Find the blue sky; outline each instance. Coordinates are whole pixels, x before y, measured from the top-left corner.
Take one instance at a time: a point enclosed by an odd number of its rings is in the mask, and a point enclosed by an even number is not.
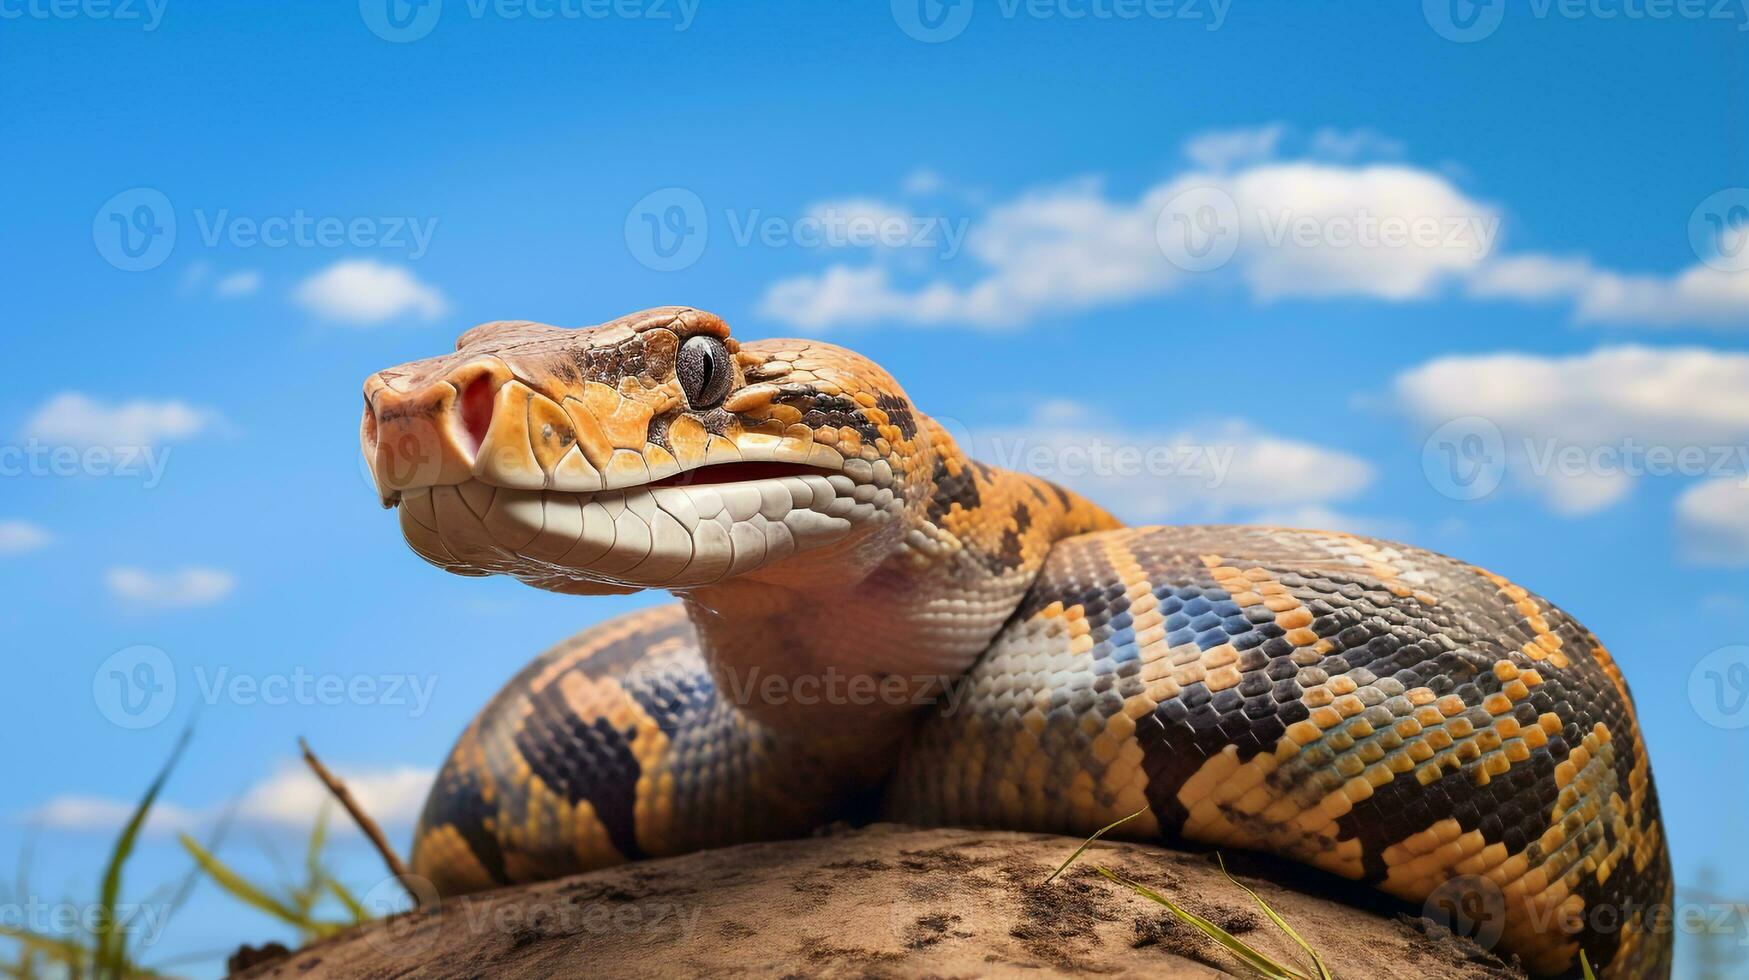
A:
[[[35,842],[30,894],[49,902],[92,894],[119,803],[136,797],[188,718],[198,731],[127,885],[138,898],[186,867],[170,833],[238,808],[225,854],[271,876],[275,847],[291,863],[318,798],[290,767],[299,734],[361,785],[403,845],[425,778],[487,695],[537,651],[577,629],[660,596],[576,599],[438,573],[412,556],[373,499],[355,449],[361,381],[372,370],[443,351],[467,325],[505,317],[584,325],[648,306],[684,302],[722,313],[742,336],[822,335],[870,354],[989,457],[1035,462],[1137,521],[1278,520],[1362,529],[1450,553],[1495,570],[1562,603],[1611,645],[1638,698],[1681,883],[1749,897],[1743,848],[1749,643],[1749,273],[1745,87],[1749,16],[1740,6],[1399,4],[1359,11],[1335,4],[962,1],[961,5],[447,1],[396,29],[377,0],[281,5],[165,0],[122,7],[6,0],[0,8],[6,350],[17,369],[0,391],[0,615],[13,673],[0,698],[17,738],[0,796],[0,856]],[[203,888],[149,957],[210,974],[228,948],[276,929]],[[382,876],[358,841],[341,839],[334,857],[360,891]]]

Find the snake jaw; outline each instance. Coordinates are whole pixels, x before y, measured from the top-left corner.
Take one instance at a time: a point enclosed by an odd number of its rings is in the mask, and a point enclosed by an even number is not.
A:
[[[856,482],[842,473],[810,473],[717,483],[649,485],[587,493],[495,487],[478,481],[404,494],[400,510],[401,527],[412,549],[434,565],[465,574],[509,574],[538,587],[565,592],[592,592],[596,587],[689,589],[711,585],[844,540],[860,527],[889,521],[895,512],[893,490]]]

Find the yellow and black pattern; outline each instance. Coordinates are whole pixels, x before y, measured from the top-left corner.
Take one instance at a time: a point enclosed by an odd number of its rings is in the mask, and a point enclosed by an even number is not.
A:
[[[766,729],[719,698],[682,607],[670,604],[616,618],[555,647],[527,666],[489,703],[460,739],[440,773],[419,823],[412,858],[413,872],[431,881],[441,894],[460,894],[512,883],[542,880],[631,860],[753,840],[796,836],[834,817],[851,791],[833,792],[843,779],[826,769],[805,746]]]
[[[1500,577],[1421,549],[1337,533],[1253,527],[1123,528],[1100,508],[1048,482],[972,461],[885,371],[851,351],[816,341],[737,341],[717,316],[673,306],[578,330],[517,322],[482,325],[463,335],[454,353],[382,372],[367,381],[361,442],[385,504],[398,506],[405,539],[427,561],[460,574],[508,574],[541,588],[582,595],[665,588],[682,600],[598,625],[543,655],[511,680],[464,733],[441,772],[417,831],[413,866],[447,895],[734,842],[802,834],[826,821],[883,813],[901,820],[1084,834],[1139,810],[1124,834],[1274,853],[1421,903],[1456,881],[1485,884],[1506,910],[1499,946],[1542,975],[1574,974],[1581,948],[1602,977],[1660,976],[1669,973],[1671,874],[1647,753],[1623,676],[1599,641],[1546,601]],[[802,702],[796,693],[833,675],[893,692],[886,702]]]
[[[1613,964],[1615,976],[1666,973],[1670,939],[1643,932],[1670,899],[1669,867],[1646,755],[1619,674],[1594,638],[1548,602],[1486,572],[1425,551],[1341,534],[1248,527],[1135,528],[1060,541],[1023,605],[972,672],[962,710],[931,718],[893,781],[893,812],[902,819],[1084,833],[1146,806],[1124,833],[1273,852],[1419,902],[1454,876],[1481,876],[1496,885],[1507,906],[1505,945],[1541,973],[1570,969],[1582,942],[1593,964]],[[1598,907],[1609,907],[1619,930],[1589,929]]]

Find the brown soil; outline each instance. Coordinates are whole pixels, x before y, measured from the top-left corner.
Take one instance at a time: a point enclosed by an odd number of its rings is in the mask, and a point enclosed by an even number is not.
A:
[[[1095,862],[1134,879],[1218,924],[1282,962],[1296,962],[1297,949],[1217,867],[1210,857],[1127,843],[1099,844],[1050,886],[1041,882],[1080,842],[1058,836],[880,825],[794,841],[754,844],[626,866],[452,901],[439,912],[412,913],[362,927],[320,945],[255,964],[244,976],[267,978],[334,976],[506,977],[597,976],[954,977],[1045,976],[1078,973],[1183,978],[1248,974],[1227,952],[1159,907],[1093,873]],[[1312,893],[1326,882],[1243,876],[1346,980],[1376,977],[1508,978],[1523,975],[1477,947],[1421,920],[1350,907]]]

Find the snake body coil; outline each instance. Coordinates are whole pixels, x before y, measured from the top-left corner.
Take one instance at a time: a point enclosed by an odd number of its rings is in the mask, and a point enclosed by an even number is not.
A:
[[[1574,972],[1581,948],[1604,977],[1668,973],[1671,873],[1646,751],[1623,677],[1599,641],[1555,607],[1503,578],[1423,550],[1345,534],[1257,527],[1124,527],[1095,506],[1047,482],[975,463],[875,365],[839,347],[804,341],[735,342],[721,320],[697,310],[665,307],[581,331],[505,322],[469,330],[454,354],[382,372],[368,380],[362,443],[386,502],[398,504],[406,540],[431,563],[465,574],[509,574],[546,589],[587,595],[667,587],[682,600],[602,623],[539,657],[497,694],[461,737],[431,793],[417,835],[413,866],[447,895],[548,878],[628,860],[805,832],[875,798],[889,819],[1084,834],[1139,809],[1124,835],[1268,851],[1414,901],[1493,906],[1500,947],[1542,974]]]

